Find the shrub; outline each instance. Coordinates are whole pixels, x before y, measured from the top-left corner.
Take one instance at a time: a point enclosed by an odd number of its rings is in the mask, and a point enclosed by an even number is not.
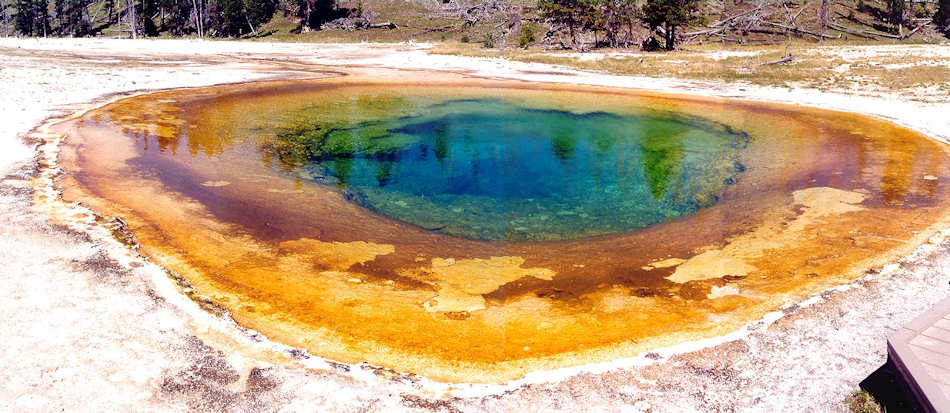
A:
[[[533,25],[525,23],[521,26],[521,30],[519,40],[519,47],[527,49],[531,45],[536,42],[535,33],[536,29]]]
[[[494,48],[496,45],[496,37],[494,33],[490,32],[487,32],[482,42],[484,48]]]

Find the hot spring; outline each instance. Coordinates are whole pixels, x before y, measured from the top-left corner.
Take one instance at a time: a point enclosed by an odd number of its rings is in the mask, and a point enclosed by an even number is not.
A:
[[[641,115],[623,116],[602,112],[576,114],[568,111],[530,109],[513,102],[494,99],[453,100],[414,108],[418,115],[332,127],[318,122],[280,133],[279,144],[290,142],[305,145],[304,170],[317,181],[339,186],[349,198],[377,213],[434,231],[482,240],[558,240],[631,231],[689,214],[713,204],[742,170],[737,153],[746,145],[748,137],[725,127],[695,119]]]
[[[725,334],[812,293],[853,280],[866,270],[906,254],[946,221],[948,158],[945,146],[897,125],[859,115],[794,106],[601,88],[473,79],[457,75],[414,72],[354,73],[342,77],[303,81],[278,81],[161,92],[121,100],[58,126],[68,137],[60,159],[67,173],[60,184],[65,200],[82,202],[103,215],[121,217],[141,251],[226,311],[236,322],[278,341],[336,361],[368,363],[446,381],[497,382],[540,370],[607,361],[682,342]]]

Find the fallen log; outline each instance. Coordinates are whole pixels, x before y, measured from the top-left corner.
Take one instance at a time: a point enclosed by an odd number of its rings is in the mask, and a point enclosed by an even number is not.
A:
[[[806,8],[807,7],[802,6],[799,10],[795,15],[791,17],[790,22],[792,24],[794,24],[798,18]]]
[[[720,27],[718,28],[710,29],[684,33],[683,32],[682,36],[687,37],[703,35],[711,35],[719,33],[727,30],[727,27]]]
[[[838,10],[833,9],[834,13],[846,19],[859,24],[869,27],[874,27],[873,23],[865,21],[858,17],[852,14],[846,14]]]
[[[840,35],[836,37],[824,34],[813,32],[793,26],[784,25],[768,21],[764,21],[763,23],[795,32],[809,35],[821,38],[834,39],[840,39]]]
[[[916,27],[909,32],[905,34],[901,37],[901,40],[904,40],[910,37],[915,33],[925,26],[927,25],[925,24],[921,24]]]
[[[875,36],[895,39],[902,40],[902,36],[864,30],[849,29],[846,27],[839,25],[835,23],[829,22],[828,26],[834,30],[864,37],[871,36]]]
[[[373,23],[368,25],[367,28],[374,29],[382,28],[391,29],[397,29],[398,27],[395,23],[391,22],[382,22],[380,23]]]
[[[876,39],[875,37],[857,32],[846,28],[842,26],[839,27],[832,23],[829,23],[828,26],[830,29],[841,32],[872,40]]]
[[[763,63],[762,63],[758,66],[763,66],[779,64],[788,63],[792,62],[793,59],[791,54],[786,54],[781,58],[776,60]]]

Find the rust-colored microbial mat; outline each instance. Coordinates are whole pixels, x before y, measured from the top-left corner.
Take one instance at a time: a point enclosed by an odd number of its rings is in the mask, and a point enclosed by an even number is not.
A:
[[[58,126],[69,137],[60,158],[68,173],[61,183],[66,201],[80,201],[104,214],[122,217],[146,256],[188,280],[198,292],[226,308],[237,322],[271,338],[334,360],[373,364],[449,382],[500,382],[534,371],[608,361],[659,347],[724,334],[809,294],[846,282],[915,248],[944,221],[948,205],[948,155],[944,145],[893,124],[858,115],[792,106],[597,88],[483,80],[445,74],[385,72],[309,81],[268,82],[155,93],[122,100]],[[456,114],[445,102],[461,107],[473,102],[499,102],[496,112],[511,117],[555,115],[599,125],[625,119],[679,119],[685,134],[698,127],[723,141],[714,151],[693,149],[705,141],[692,134],[672,145],[655,129],[630,158],[613,157],[604,179],[641,175],[647,185],[630,191],[645,200],[633,202],[604,190],[619,207],[600,210],[593,201],[582,214],[566,207],[547,214],[548,204],[504,202],[496,211],[522,214],[492,227],[474,212],[482,202],[469,187],[439,198],[371,191],[412,178],[414,170],[391,170],[396,154],[413,153],[419,165],[434,165],[426,154],[449,156],[451,149],[406,144],[399,134],[443,133],[437,127]],[[570,162],[597,151],[597,135],[579,141],[555,136],[547,171],[577,175]],[[604,221],[619,208],[646,219],[616,225]],[[466,182],[478,182],[498,169],[466,171]],[[350,131],[347,139],[332,141],[339,130]],[[603,187],[624,188],[628,177]],[[446,183],[464,178],[448,173]]]

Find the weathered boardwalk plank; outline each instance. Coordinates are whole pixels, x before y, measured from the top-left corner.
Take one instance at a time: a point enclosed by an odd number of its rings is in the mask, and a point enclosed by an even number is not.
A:
[[[898,370],[924,408],[934,412],[950,412],[950,298],[947,298],[894,333],[888,339],[889,354]]]
[[[934,338],[945,342],[950,343],[950,330],[946,330],[935,326],[931,326],[923,331],[922,334],[926,336]]]

